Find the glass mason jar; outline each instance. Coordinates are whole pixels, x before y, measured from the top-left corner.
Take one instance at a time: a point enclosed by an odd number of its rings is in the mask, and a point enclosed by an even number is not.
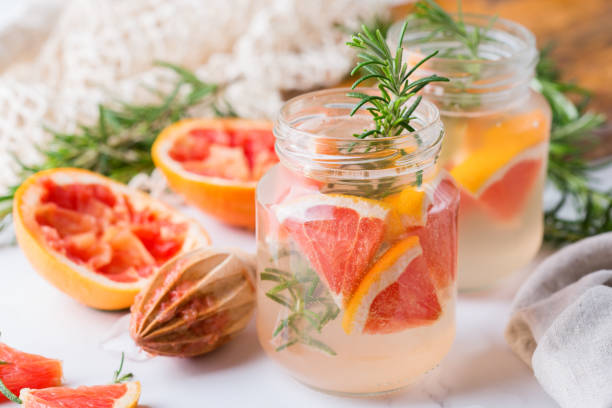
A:
[[[438,106],[447,132],[440,159],[441,165],[450,172],[461,187],[461,201],[459,215],[458,285],[460,290],[482,289],[492,285],[528,263],[539,250],[543,234],[542,192],[546,174],[551,115],[547,102],[541,95],[530,88],[538,57],[534,36],[525,28],[511,21],[478,15],[464,15],[464,22],[470,31],[476,27],[484,34],[475,58],[465,46],[441,32],[433,36],[424,23],[417,20],[410,21],[404,41],[405,56],[409,61],[416,62],[437,49],[440,53],[422,66],[416,77],[434,73],[450,78],[450,82],[430,84],[426,89],[426,96]],[[388,38],[391,45],[396,41],[401,27],[397,25],[390,30]]]
[[[438,364],[450,348],[455,332],[455,293],[458,190],[447,173],[438,171],[437,162],[444,131],[436,106],[424,101],[419,105],[412,123],[416,132],[375,139],[357,139],[353,135],[373,126],[370,114],[363,107],[353,116],[348,115],[358,101],[345,95],[349,89],[332,89],[303,95],[286,102],[275,125],[276,149],[280,162],[261,179],[257,188],[257,254],[258,258],[257,323],[259,340],[265,351],[299,380],[315,388],[331,392],[358,395],[383,393],[403,387]]]

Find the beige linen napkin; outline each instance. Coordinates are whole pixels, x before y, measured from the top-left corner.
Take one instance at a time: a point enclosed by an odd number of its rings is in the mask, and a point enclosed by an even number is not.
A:
[[[512,315],[506,331],[506,338],[513,351],[533,369],[535,376],[546,391],[563,407],[612,408],[612,232],[585,239],[568,246],[546,259],[522,286],[515,298]]]

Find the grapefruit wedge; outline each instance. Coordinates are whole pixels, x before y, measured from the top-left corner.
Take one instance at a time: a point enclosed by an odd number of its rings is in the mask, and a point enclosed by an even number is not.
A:
[[[61,384],[62,376],[62,365],[60,361],[33,354],[25,353],[10,347],[3,343],[0,343],[0,374],[0,379],[4,384],[13,394],[18,395],[23,388],[29,388],[36,389],[57,386]],[[0,403],[7,400],[1,393],[0,395]]]
[[[400,192],[386,198],[384,202],[392,207],[392,221],[388,222],[389,228],[394,231],[394,237],[398,236],[415,235],[419,237],[423,254],[437,289],[442,289],[448,286],[455,280],[457,253],[457,211],[459,203],[459,190],[454,182],[447,172],[443,171],[433,180],[418,187],[414,186],[407,186]]]
[[[149,196],[95,173],[79,169],[59,168],[36,173],[25,181],[16,192],[14,202],[14,217],[17,240],[25,255],[39,273],[57,288],[84,304],[96,308],[110,310],[126,308],[132,304],[135,296],[159,267],[171,258],[192,248],[208,245],[210,241],[205,231],[194,222]]]
[[[369,265],[384,239],[385,223],[389,209],[381,203],[376,201],[352,196],[337,194],[311,194],[272,207],[277,220],[285,229],[323,281],[326,283],[337,304],[342,307],[347,303],[367,271]]]
[[[171,188],[201,210],[231,225],[253,229],[255,225],[255,187],[258,180],[277,160],[274,150],[274,139],[271,122],[240,119],[187,119],[176,123],[165,129],[158,137],[152,148],[152,156],[156,165],[165,175]]]
[[[438,319],[442,311],[433,279],[428,269],[418,237],[412,236],[397,243],[384,254],[365,275],[347,306],[344,315],[342,324],[346,333],[388,334],[415,327],[431,324]]]
[[[502,122],[498,127],[488,128],[463,161],[452,168],[451,173],[462,187],[462,213],[476,206],[482,206],[497,219],[505,221],[513,219],[523,208],[533,187],[542,171],[547,155],[548,120],[542,111],[534,111]]]
[[[138,401],[140,394],[140,384],[137,382],[127,382],[129,383],[107,385],[91,386],[83,386],[75,388],[61,387],[54,387],[36,390],[32,389],[23,389],[20,394],[20,399],[22,400],[24,408],[133,408],[137,406]]]

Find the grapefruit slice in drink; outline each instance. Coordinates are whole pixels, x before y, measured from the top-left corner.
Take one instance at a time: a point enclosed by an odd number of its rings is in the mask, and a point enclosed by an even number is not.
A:
[[[255,187],[258,180],[269,168],[278,162],[274,149],[274,139],[271,122],[240,119],[185,119],[168,127],[159,135],[152,148],[152,157],[156,165],[165,175],[171,188],[201,210],[231,225],[254,229],[255,224]]]
[[[399,237],[410,235],[415,235],[419,237],[424,256],[437,289],[442,289],[448,286],[454,281],[456,272],[457,246],[457,210],[459,202],[459,190],[454,182],[447,172],[443,171],[433,180],[418,187],[412,186],[405,187],[402,192],[389,197],[385,201],[394,209],[393,213],[400,221],[389,222],[390,228],[396,231]]]
[[[95,173],[78,169],[60,168],[40,172],[33,175],[20,186],[15,195],[14,216],[17,240],[25,255],[39,273],[57,288],[84,304],[96,308],[110,310],[126,308],[132,304],[135,296],[159,267],[171,258],[196,247],[209,245],[210,241],[205,231],[190,219],[149,196]]]
[[[323,281],[326,283],[337,304],[342,307],[347,303],[367,271],[370,263],[383,241],[385,232],[385,224],[389,209],[381,203],[376,201],[352,196],[337,194],[314,194],[301,197],[293,201],[288,201],[272,207],[278,221],[285,229]]]
[[[523,208],[545,164],[547,153],[547,145],[546,141],[549,125],[547,117],[539,110],[504,121],[498,126],[487,129],[464,160],[450,171],[453,176],[463,188],[461,211],[466,212],[475,207],[483,207],[497,219],[505,221],[513,219]]]
[[[54,387],[36,390],[32,389],[23,389],[20,394],[20,399],[22,400],[24,408],[136,408],[140,394],[140,384],[137,382],[127,382],[127,383],[107,385],[91,386],[83,386],[75,388],[61,387]]]
[[[56,386],[61,384],[62,374],[62,364],[59,360],[51,359],[41,356],[27,353],[14,349],[3,343],[0,343],[0,375],[0,379],[11,392],[16,395],[24,388],[31,388],[36,389]],[[0,393],[0,402],[6,401],[6,398]]]
[[[417,236],[411,236],[397,243],[382,256],[367,273],[360,283],[355,293],[347,305],[342,322],[345,332],[349,333],[385,334],[397,332],[410,328],[432,324],[438,319],[442,311],[432,276],[428,268]]]

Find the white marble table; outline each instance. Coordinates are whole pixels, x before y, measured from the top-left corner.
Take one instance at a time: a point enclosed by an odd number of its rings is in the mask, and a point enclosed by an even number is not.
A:
[[[141,408],[180,408],[190,406],[231,407],[382,407],[506,408],[529,407],[545,408],[558,406],[542,390],[528,368],[511,353],[503,338],[503,332],[508,316],[512,295],[523,276],[519,275],[499,289],[481,294],[460,296],[457,312],[457,337],[450,353],[438,367],[417,384],[401,393],[379,398],[355,399],[332,396],[312,390],[295,381],[265,356],[257,341],[254,324],[228,345],[207,356],[189,360],[158,357],[144,361],[127,360],[126,366],[142,384]],[[103,340],[108,337],[117,321],[127,314],[96,311],[80,305],[58,291],[37,275],[17,247],[0,249],[0,288],[0,329],[3,341],[20,349],[64,360],[65,383],[73,386],[108,382],[119,361],[119,352],[103,349]],[[238,246],[248,250],[254,250],[254,239],[250,233],[228,228],[204,216],[198,216],[217,246]]]

